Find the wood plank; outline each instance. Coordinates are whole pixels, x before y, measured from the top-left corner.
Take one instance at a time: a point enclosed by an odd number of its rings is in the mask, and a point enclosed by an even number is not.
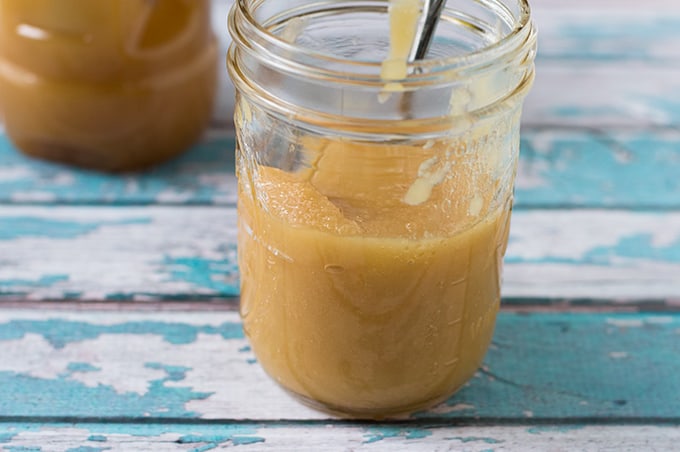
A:
[[[677,2],[656,0],[655,3],[611,0],[567,2],[543,0],[532,3],[534,19],[539,32],[539,48],[536,61],[537,78],[534,87],[526,101],[524,120],[526,125],[556,125],[578,127],[621,127],[642,129],[652,127],[676,127],[680,122],[680,103],[674,95],[680,88],[680,8]]]
[[[589,452],[608,450],[627,450],[662,451],[674,450],[680,438],[680,428],[665,426],[589,426],[580,425],[534,426],[432,426],[416,424],[402,425],[381,424],[337,425],[278,425],[250,423],[234,425],[201,425],[167,424],[154,425],[122,424],[16,424],[0,425],[0,445],[11,451],[78,451],[82,452],[117,451],[204,451],[238,446],[238,450],[277,451],[422,451],[448,451],[483,452],[515,450],[519,451],[574,450]]]
[[[548,128],[524,128],[522,135],[522,148],[517,184],[516,209],[539,207],[662,209],[680,208],[680,130],[637,131]],[[202,142],[182,157],[145,173],[118,176],[84,171],[29,159],[13,149],[4,136],[0,136],[0,204],[72,204],[149,205],[154,204],[177,205],[236,205],[236,182],[234,172],[234,142],[231,132],[215,129]]]
[[[0,254],[2,261],[0,268],[0,294],[30,299],[140,300],[162,298],[194,299],[232,296],[238,293],[236,258],[236,217],[234,208],[185,207],[153,207],[111,208],[41,207],[0,208]]]
[[[4,353],[0,365],[0,423],[66,419],[70,422],[96,420],[179,422],[183,419],[212,419],[218,421],[318,420],[329,419],[327,415],[310,410],[288,397],[263,373],[246,341],[237,312],[103,312],[48,311],[0,309],[0,346]],[[680,313],[653,314],[593,313],[503,313],[499,316],[495,337],[482,370],[459,393],[440,406],[412,416],[420,422],[445,423],[472,421],[479,423],[591,423],[640,422],[645,419],[680,424],[680,359]]]
[[[680,103],[675,95],[680,88],[680,7],[677,2],[658,0],[653,3],[611,0],[564,2],[557,0],[540,0],[532,3],[533,15],[539,34],[535,84],[525,103],[524,123],[529,126],[553,125],[590,128],[615,127],[625,128],[676,127],[680,122]]]
[[[205,134],[203,140],[182,156],[147,172],[118,175],[87,171],[28,158],[15,149],[4,133],[0,133],[0,204],[135,204],[139,205],[154,204],[183,204],[187,205],[204,204],[236,205],[236,181],[234,171],[234,133],[223,129],[214,129]]]
[[[522,134],[522,144],[519,170],[516,185],[516,208],[551,208],[560,207],[581,208],[680,209],[680,130],[648,131],[639,132],[612,130],[574,130],[554,128],[535,129],[525,128]]]
[[[585,3],[540,1],[531,2],[533,19],[539,33],[539,50],[536,58],[540,65],[548,61],[581,64],[586,67],[590,64],[598,62],[617,64],[627,61],[638,61],[649,65],[680,66],[680,8],[676,2],[656,7],[648,2],[594,1]]]
[[[641,63],[612,64],[604,62],[596,62],[588,65],[574,64],[554,64],[547,62],[537,67],[536,81],[525,103],[523,122],[527,127],[550,126],[592,128],[598,129],[611,128],[642,130],[662,127],[675,128],[680,122],[680,102],[674,94],[680,90],[680,69],[661,67],[650,67]]]
[[[0,207],[0,299],[117,301],[124,300],[205,300],[238,295],[238,272],[236,258],[236,213],[234,208],[186,207]],[[626,302],[645,299],[674,301],[680,297],[680,212],[644,212],[589,210],[518,210],[514,215],[504,274],[504,296],[509,297],[619,299]]]

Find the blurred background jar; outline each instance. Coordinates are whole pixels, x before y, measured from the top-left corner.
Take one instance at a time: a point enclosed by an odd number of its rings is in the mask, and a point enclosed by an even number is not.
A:
[[[6,132],[17,147],[28,155],[103,170],[121,171],[145,168],[179,154],[197,140],[212,118],[216,90],[218,45],[211,27],[211,0],[0,0],[0,95]]]

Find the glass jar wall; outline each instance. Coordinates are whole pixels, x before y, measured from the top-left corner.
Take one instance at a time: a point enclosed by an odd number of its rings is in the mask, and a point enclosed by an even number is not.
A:
[[[519,124],[522,101],[533,80],[535,36],[525,0],[456,1],[445,10],[429,59],[409,64],[406,78],[386,81],[379,75],[389,47],[388,1],[318,1],[314,2],[264,0],[258,2],[238,1],[231,13],[230,28],[234,41],[229,54],[229,71],[236,87],[237,169],[239,180],[239,262],[241,273],[241,310],[245,331],[262,366],[279,384],[302,401],[320,409],[360,417],[381,417],[412,412],[446,399],[475,373],[490,343],[499,306],[502,260],[507,242],[514,180],[519,149]]]

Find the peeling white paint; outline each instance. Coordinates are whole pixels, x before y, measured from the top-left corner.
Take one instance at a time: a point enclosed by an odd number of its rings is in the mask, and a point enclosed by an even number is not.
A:
[[[642,319],[637,319],[633,318],[629,319],[625,318],[607,318],[606,321],[607,324],[621,328],[637,328],[641,327],[645,324]]]
[[[162,356],[163,352],[169,353],[172,348],[171,344],[164,343],[159,336],[132,336],[112,335],[69,344],[62,349],[56,349],[41,336],[34,334],[27,334],[23,339],[2,342],[3,358],[0,362],[0,371],[7,371],[43,379],[58,379],[60,375],[69,374],[65,378],[83,383],[85,386],[94,388],[101,384],[112,387],[119,394],[131,392],[141,395],[145,394],[151,381],[161,379],[167,375],[163,370],[148,368],[143,365],[152,356]],[[86,363],[101,370],[87,372],[70,372],[68,366],[72,363]],[[146,357],[140,361],[134,361],[141,356]],[[148,354],[152,350],[159,355]]]
[[[645,319],[645,322],[649,324],[653,324],[662,325],[671,324],[674,322],[674,318],[670,316],[650,316]]]
[[[75,185],[76,181],[75,175],[71,172],[60,172],[52,179],[52,183],[59,186],[70,186]]]
[[[20,181],[36,177],[35,171],[30,170],[28,166],[0,166],[0,182],[5,183]]]
[[[665,246],[680,239],[680,214],[663,215],[648,213],[635,213],[620,211],[561,210],[548,212],[541,211],[521,211],[514,214],[512,221],[511,238],[507,254],[517,259],[531,260],[552,258],[557,259],[581,259],[589,252],[598,248],[615,246],[624,238],[640,235],[650,235],[653,246]]]
[[[194,193],[190,191],[184,191],[171,188],[159,193],[156,197],[156,203],[181,203],[185,202],[193,197]]]
[[[179,366],[188,368],[185,378],[179,381],[168,381],[163,384],[167,387],[185,387],[197,392],[213,393],[208,399],[191,401],[185,405],[186,410],[200,413],[203,418],[223,418],[227,415],[245,418],[257,417],[263,413],[261,404],[251,403],[255,400],[267,401],[267,412],[273,418],[306,419],[327,419],[328,415],[307,408],[289,396],[271,380],[254,361],[254,355],[247,348],[247,339],[224,339],[220,334],[206,334],[200,333],[194,342],[187,344],[170,344],[161,335],[103,334],[96,338],[69,343],[59,350],[38,334],[28,334],[21,339],[2,342],[3,358],[0,362],[0,371],[7,371],[43,379],[55,379],[62,378],[79,382],[88,387],[95,388],[101,385],[109,386],[119,394],[132,393],[142,396],[147,393],[152,382],[166,378],[168,373],[162,369],[147,366],[155,362],[164,366]],[[98,370],[71,371],[68,366],[73,363],[86,363]]]
[[[32,202],[53,202],[57,200],[57,196],[56,193],[47,191],[36,191],[16,191],[12,192],[10,196],[10,200],[17,203]]]
[[[67,275],[68,279],[45,287],[38,284],[13,285],[11,289],[27,291],[30,299],[60,299],[65,292],[80,292],[83,299],[101,300],[112,294],[124,294],[145,293],[174,295],[179,294],[214,295],[215,291],[192,282],[192,278],[201,277],[189,268],[183,268],[187,278],[173,276],[172,271],[177,269],[165,263],[166,259],[202,259],[216,261],[235,259],[226,244],[236,244],[235,210],[204,208],[179,211],[170,207],[92,208],[67,208],[53,209],[37,207],[18,207],[9,209],[0,209],[0,217],[31,217],[54,221],[102,225],[92,231],[72,238],[22,237],[19,230],[17,239],[0,241],[0,254],[4,262],[0,269],[0,281],[37,281],[45,275]]]
[[[447,414],[457,412],[470,410],[474,410],[476,406],[472,405],[463,403],[459,403],[452,405],[448,405],[444,403],[428,410],[428,413],[435,414]]]
[[[350,450],[357,451],[426,451],[440,452],[453,450],[469,452],[496,451],[524,451],[531,452],[553,450],[599,451],[604,450],[653,450],[673,450],[680,439],[680,429],[676,427],[652,426],[590,426],[579,428],[561,428],[485,426],[452,426],[426,430],[427,437],[406,439],[407,429],[400,436],[382,438],[369,442],[373,431],[369,427],[351,426],[335,426],[331,428],[307,426],[285,426],[269,427],[265,426],[257,429],[253,435],[262,438],[263,442],[238,445],[238,451],[320,451],[337,452]],[[106,449],[112,452],[124,452],[135,450],[172,452],[197,450],[205,444],[210,449],[228,449],[232,444],[227,441],[220,444],[211,443],[211,434],[206,435],[205,442],[187,443],[180,440],[192,433],[191,427],[167,427],[168,432],[154,435],[107,433],[105,428],[92,426],[88,429],[68,427],[64,428],[46,426],[38,430],[19,433],[3,446],[18,448],[27,448],[50,445],[42,450],[54,452],[63,452],[80,446]],[[89,441],[93,435],[105,437],[105,442]],[[219,437],[220,430],[216,428],[214,437]],[[199,438],[199,434],[192,435]]]

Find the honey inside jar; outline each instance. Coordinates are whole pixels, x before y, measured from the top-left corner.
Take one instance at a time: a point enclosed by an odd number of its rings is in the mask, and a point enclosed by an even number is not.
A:
[[[197,139],[211,117],[216,81],[217,46],[209,24],[210,0],[29,0],[3,0],[0,4],[0,96],[6,131],[18,148],[30,155],[103,170],[125,170],[142,168],[162,161],[183,151]]]
[[[313,169],[292,173],[264,166],[242,170],[239,197],[239,261],[242,277],[242,311],[245,331],[262,366],[285,388],[315,404],[338,411],[371,415],[410,412],[446,398],[472,376],[480,364],[491,338],[500,299],[500,273],[509,225],[509,191],[505,203],[490,211],[489,181],[450,172],[417,207],[403,202],[427,164],[448,153],[437,145],[424,152],[422,148],[306,140],[306,152],[319,157]],[[449,155],[447,161],[434,164],[442,167],[468,164],[469,157]],[[368,152],[374,157],[380,168],[356,167]],[[458,205],[445,207],[455,192]],[[254,197],[249,183],[259,187]]]

